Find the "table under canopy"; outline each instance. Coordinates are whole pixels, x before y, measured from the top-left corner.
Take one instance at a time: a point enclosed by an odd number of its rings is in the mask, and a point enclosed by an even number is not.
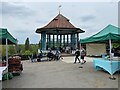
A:
[[[103,70],[107,71],[110,75],[113,75],[115,72],[120,71],[120,60],[112,60],[99,58],[98,60],[98,58],[94,58],[93,61],[94,66],[96,70]]]

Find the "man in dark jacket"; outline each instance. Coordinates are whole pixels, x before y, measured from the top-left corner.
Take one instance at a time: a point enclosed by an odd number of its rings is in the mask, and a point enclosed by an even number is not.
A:
[[[77,58],[80,64],[80,58],[79,60],[80,52],[77,48],[75,54],[76,55],[75,58],[75,62],[74,62],[75,64],[77,60]]]

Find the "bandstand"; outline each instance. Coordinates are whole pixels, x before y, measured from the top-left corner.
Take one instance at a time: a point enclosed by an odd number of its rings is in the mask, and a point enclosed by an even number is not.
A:
[[[79,33],[83,33],[84,31],[79,28],[77,28],[74,26],[69,22],[70,20],[65,17],[61,14],[59,13],[56,17],[45,26],[40,28],[37,28],[36,33],[40,34],[41,36],[40,41],[41,41],[40,45],[41,43],[40,47],[41,45],[40,49],[43,50],[47,50],[49,48],[53,49],[60,48],[64,48],[68,46],[72,49],[74,50],[75,48],[79,48]]]

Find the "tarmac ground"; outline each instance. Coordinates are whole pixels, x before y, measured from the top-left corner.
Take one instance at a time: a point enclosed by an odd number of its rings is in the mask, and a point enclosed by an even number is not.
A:
[[[16,76],[12,79],[7,81],[3,81],[2,83],[2,87],[5,88],[118,88],[118,73],[117,73],[113,76],[117,79],[115,80],[111,80],[109,79],[110,75],[107,72],[103,71],[96,71],[94,67],[93,66],[93,58],[87,57],[85,57],[86,61],[87,61],[86,63],[82,65],[79,63],[73,64],[74,60],[74,56],[70,56],[68,57],[63,57],[63,59],[58,61],[53,61],[35,62],[33,63],[28,60],[24,61],[22,61],[24,68],[24,69],[20,76]],[[79,68],[82,66],[84,68]]]

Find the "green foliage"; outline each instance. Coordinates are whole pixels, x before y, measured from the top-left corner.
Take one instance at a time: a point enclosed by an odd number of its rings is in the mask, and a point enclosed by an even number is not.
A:
[[[8,51],[9,55],[14,55],[16,53],[15,50],[15,46],[11,45],[9,45],[9,47]]]
[[[22,55],[32,55],[32,53],[37,53],[39,48],[40,48],[40,45],[38,44],[29,44],[29,38],[27,38],[26,41],[26,46],[25,48],[25,44],[18,44],[17,49],[18,47],[18,53]],[[13,45],[9,45],[8,48],[9,46],[8,51],[9,56],[10,55],[14,55],[16,52],[15,46]],[[2,56],[6,56],[6,46],[4,45],[2,45]],[[28,47],[29,47],[29,48],[28,49]],[[27,49],[29,50],[26,50]]]
[[[19,44],[18,47],[18,52],[19,54],[23,54],[25,51],[25,45],[23,44]]]
[[[6,56],[6,49],[5,45],[2,45],[2,57]]]
[[[23,44],[19,44],[18,46],[19,50],[18,48],[19,54],[23,55],[28,53],[29,55],[29,51],[31,55],[31,53],[35,53],[36,52],[37,54],[39,46],[38,44],[32,44],[28,46],[30,46],[29,50],[25,50],[25,45]]]
[[[114,45],[113,43],[113,48],[117,48],[120,49],[120,43],[115,43]]]
[[[26,50],[24,53],[24,55],[32,55],[32,52],[30,50]]]
[[[31,55],[33,53],[37,53],[39,48],[40,48],[40,42],[37,44],[29,44],[29,38],[27,38],[25,42],[25,44],[19,44],[18,47],[18,53],[22,55]]]
[[[11,45],[9,45],[8,48],[8,55],[14,55],[16,53],[15,46]],[[2,57],[6,56],[6,46],[4,45],[2,45]]]
[[[30,47],[31,45],[30,51],[33,53],[37,53],[39,48],[39,45],[37,44],[31,44]]]
[[[29,38],[27,38],[25,42],[25,50],[29,50],[30,47],[29,42]]]

